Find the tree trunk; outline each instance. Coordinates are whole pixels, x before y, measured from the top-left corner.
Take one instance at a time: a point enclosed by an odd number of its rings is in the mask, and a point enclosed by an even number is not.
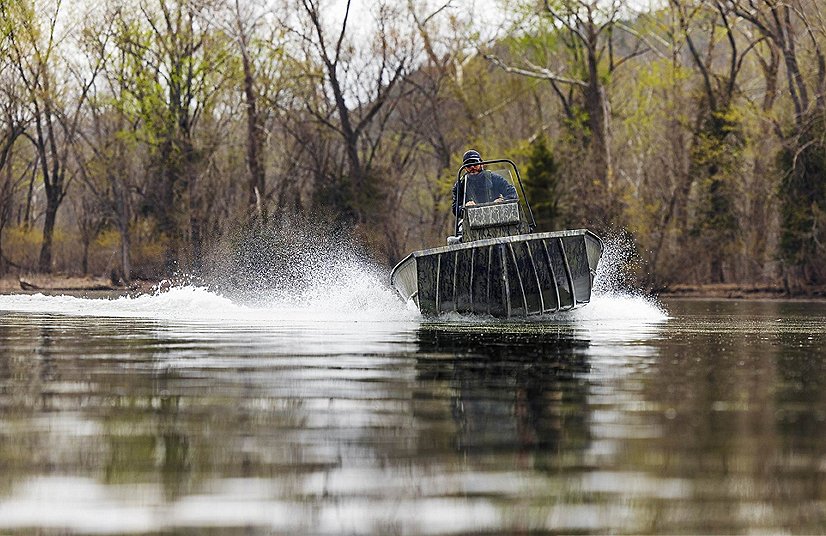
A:
[[[587,85],[584,91],[585,106],[588,117],[588,126],[590,133],[590,147],[594,165],[595,180],[600,184],[601,191],[596,193],[596,198],[599,202],[600,216],[607,224],[616,223],[618,213],[613,193],[613,173],[610,148],[609,117],[609,107],[604,85],[600,79],[597,36],[592,30],[587,48],[587,62],[588,74]]]
[[[116,181],[112,181],[115,198],[115,204],[117,219],[117,225],[120,236],[121,262],[121,276],[124,282],[128,283],[131,279],[131,268],[130,251],[131,247],[129,233],[129,221],[124,193],[119,187],[115,187]]]
[[[5,168],[5,177],[0,194],[0,276],[5,275],[6,271],[5,260],[3,255],[2,240],[2,234],[11,216],[12,209],[13,195],[15,190],[14,183],[14,178],[11,165],[5,165],[11,158],[11,152],[13,144],[13,140],[9,140],[6,148],[0,156],[0,169]]]
[[[0,205],[0,277],[6,274],[6,265],[5,258],[3,254],[3,245],[2,241],[4,229],[8,223],[11,214],[10,201],[6,196],[10,194],[4,192],[4,198],[0,201],[3,205]]]
[[[725,276],[724,272],[723,267],[722,255],[718,253],[712,253],[710,261],[710,277],[711,283],[725,283]]]
[[[158,194],[156,211],[159,229],[166,243],[164,255],[164,271],[167,276],[172,275],[178,266],[178,234],[174,216],[175,194],[175,185],[178,175],[174,161],[172,142],[168,140],[162,144],[160,151],[160,163],[163,167],[163,174]]]
[[[259,217],[264,218],[262,201],[265,195],[265,172],[260,160],[261,140],[261,130],[257,104],[257,97],[254,86],[254,75],[248,53],[245,33],[241,32],[241,45],[242,63],[244,75],[244,90],[246,101],[247,123],[247,162],[250,174],[249,183],[248,203],[252,210],[261,210]]]
[[[85,276],[88,274],[88,260],[89,242],[90,242],[88,238],[84,238],[82,241],[82,275]]]
[[[52,251],[53,237],[56,220],[56,216],[59,205],[58,196],[50,192],[47,196],[47,204],[43,229],[43,239],[39,258],[38,269],[41,273],[51,273],[52,267]]]
[[[32,173],[28,185],[25,206],[25,210],[23,220],[23,224],[26,229],[30,228],[32,223],[31,218],[31,210],[33,198],[34,185],[36,178],[39,159],[35,159],[32,166]]]
[[[585,101],[589,127],[591,134],[591,145],[595,163],[596,178],[604,185],[606,195],[611,192],[613,182],[611,157],[609,144],[608,119],[608,108],[605,90],[599,79],[597,60],[595,54],[589,53],[589,79],[585,94]]]
[[[128,229],[128,225],[126,226],[120,225],[119,227],[121,242],[121,256],[122,278],[125,283],[129,283],[131,280],[131,267],[130,250],[131,244]]]

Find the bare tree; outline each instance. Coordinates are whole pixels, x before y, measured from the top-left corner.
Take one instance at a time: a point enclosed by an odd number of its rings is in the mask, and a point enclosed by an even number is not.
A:
[[[241,82],[246,120],[246,159],[248,171],[248,205],[251,213],[256,213],[261,220],[266,219],[266,209],[264,197],[266,196],[266,170],[262,155],[266,136],[265,115],[262,111],[260,86],[261,78],[257,70],[257,63],[264,56],[255,46],[255,41],[262,41],[257,37],[263,22],[264,10],[255,2],[242,2],[234,0],[229,21],[225,29],[235,42],[240,55],[242,75]]]
[[[741,168],[742,152],[745,143],[741,126],[734,113],[735,99],[738,93],[738,78],[747,57],[761,39],[745,41],[746,34],[737,33],[737,17],[723,2],[716,0],[671,0],[694,67],[700,75],[702,90],[697,104],[691,145],[690,184],[697,184],[700,193],[697,214],[691,227],[693,234],[699,235],[701,247],[708,252],[710,281],[719,284],[730,277],[724,268],[727,262],[731,268],[732,260],[736,255],[735,243],[740,231],[735,206],[737,195],[736,178]],[[694,42],[698,37],[704,42],[704,51]],[[684,189],[679,199],[686,200],[688,192]]]
[[[794,124],[790,129],[775,128],[784,146],[781,159],[785,174],[781,190],[782,212],[781,255],[788,266],[785,279],[787,289],[798,284],[817,284],[826,281],[826,272],[823,268],[826,252],[826,189],[822,176],[822,155],[826,147],[826,127],[824,123],[826,115],[826,55],[823,46],[826,29],[822,7],[817,3],[804,0],[730,0],[726,2],[736,14],[746,20],[775,45],[782,55],[787,87],[794,111]],[[811,58],[812,68],[804,66],[805,58]]]
[[[75,142],[83,104],[100,66],[96,64],[85,77],[65,63],[60,70],[57,65],[60,60],[57,49],[56,28],[61,6],[58,1],[42,25],[29,4],[20,2],[8,13],[14,22],[10,37],[10,53],[26,92],[26,97],[32,119],[34,132],[25,132],[37,151],[40,169],[46,194],[46,205],[43,229],[43,237],[38,266],[41,272],[50,272],[52,264],[52,245],[57,213],[72,179],[69,160],[71,145]],[[69,85],[69,80],[61,81],[57,73],[69,71],[77,84],[73,93]]]
[[[449,203],[450,191],[444,187],[444,181],[453,177],[456,160],[473,135],[479,132],[483,114],[465,88],[464,70],[473,62],[479,63],[473,48],[473,29],[471,21],[463,16],[458,4],[453,1],[438,2],[431,6],[427,3],[408,0],[408,10],[415,25],[423,58],[404,82],[408,95],[398,106],[394,130],[409,136],[410,154],[406,157],[394,157],[398,161],[408,161],[412,169],[408,178],[394,190],[392,204],[404,219],[393,226],[393,236],[391,242],[397,250],[394,254],[397,261],[402,251],[425,246],[443,238],[451,212],[445,205]]]
[[[91,243],[96,239],[104,229],[107,223],[104,206],[99,203],[97,197],[93,195],[86,194],[78,196],[73,199],[72,205],[79,234],[81,243],[81,272],[85,277],[89,272],[89,251]],[[82,189],[86,188],[85,183]]]
[[[413,54],[411,37],[400,22],[404,15],[387,3],[379,3],[375,18],[376,29],[372,35],[372,46],[366,55],[357,54],[350,35],[351,0],[347,2],[345,12],[338,30],[332,35],[323,16],[319,0],[298,0],[295,5],[308,25],[293,29],[303,45],[302,65],[311,70],[320,62],[319,79],[323,82],[323,102],[305,101],[307,110],[322,125],[340,136],[348,170],[347,183],[344,187],[349,193],[345,202],[358,221],[364,221],[376,196],[375,185],[371,183],[372,166],[392,111],[399,101],[401,83],[412,65]]]
[[[83,196],[94,200],[95,205],[81,204],[78,210],[83,215],[94,215],[96,218],[86,218],[86,223],[93,223],[80,229],[82,235],[87,230],[99,232],[96,221],[104,221],[113,223],[117,229],[120,237],[120,278],[127,283],[131,280],[131,240],[129,228],[132,212],[132,205],[130,193],[131,183],[129,146],[123,136],[129,132],[126,120],[119,112],[103,105],[100,99],[90,99],[89,111],[91,123],[90,127],[81,133],[84,144],[83,148],[77,148],[78,158],[81,162],[79,167],[80,177],[84,185]]]
[[[0,118],[1,125],[0,136],[0,276],[6,272],[6,258],[3,252],[2,238],[3,232],[11,219],[15,199],[21,186],[29,173],[34,163],[30,162],[24,166],[22,172],[14,167],[14,148],[17,142],[25,133],[29,120],[25,115],[24,105],[21,97],[17,92],[16,84],[17,80],[14,76],[14,71],[8,63],[4,63],[0,69]],[[9,57],[3,54],[4,59]]]
[[[127,57],[128,72],[124,72],[123,89],[133,100],[145,138],[152,146],[154,161],[151,167],[155,179],[152,187],[147,190],[148,204],[157,220],[159,230],[165,241],[165,271],[171,273],[178,269],[181,234],[189,238],[192,271],[199,272],[203,255],[205,210],[199,180],[207,160],[207,147],[197,147],[196,127],[204,115],[208,113],[225,78],[222,68],[227,58],[224,39],[212,26],[208,12],[210,8],[206,2],[175,2],[171,0],[146,1],[140,3],[137,15],[120,8],[116,10],[118,33],[115,46]]]
[[[540,10],[529,17],[528,25],[532,32],[547,24],[551,30],[544,29],[539,33],[552,32],[559,33],[561,46],[549,51],[537,35],[536,39],[544,64],[533,61],[525,54],[508,61],[493,51],[487,51],[484,56],[509,73],[545,80],[558,98],[569,124],[577,124],[579,106],[584,111],[587,130],[584,139],[588,146],[595,180],[602,186],[595,197],[607,200],[609,204],[601,207],[602,216],[607,222],[618,218],[618,207],[614,206],[616,199],[614,168],[611,146],[611,111],[606,82],[614,71],[629,60],[656,49],[640,34],[623,21],[624,2],[613,0],[606,2],[599,0],[565,0],[556,3],[545,0]],[[615,57],[615,35],[622,31],[633,39],[632,47],[621,57]]]

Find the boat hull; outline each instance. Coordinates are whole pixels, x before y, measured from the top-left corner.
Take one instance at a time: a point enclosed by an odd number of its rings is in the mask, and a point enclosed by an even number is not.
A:
[[[603,249],[602,241],[587,229],[546,233],[537,233],[482,240],[414,252],[399,263],[391,274],[391,283],[404,298],[414,301],[423,314],[434,315],[451,312],[491,315],[504,318],[537,315],[571,309],[590,302],[593,281]]]

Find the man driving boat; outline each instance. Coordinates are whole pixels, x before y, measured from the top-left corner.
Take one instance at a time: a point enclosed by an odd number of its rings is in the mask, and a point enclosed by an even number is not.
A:
[[[477,151],[472,149],[465,152],[463,156],[463,166],[467,166],[465,175],[454,184],[452,192],[453,197],[452,206],[453,213],[459,216],[459,211],[462,206],[471,206],[482,203],[497,202],[517,199],[517,193],[515,187],[499,174],[483,169],[481,154]]]

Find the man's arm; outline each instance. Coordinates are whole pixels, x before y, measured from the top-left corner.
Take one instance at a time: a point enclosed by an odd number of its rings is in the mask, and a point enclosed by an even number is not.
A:
[[[462,200],[458,199],[462,192],[461,191],[460,184],[461,180],[454,183],[452,190],[452,214],[455,215],[457,214],[457,206],[461,206]]]
[[[496,173],[492,174],[496,187],[496,193],[501,196],[508,200],[512,200],[517,199],[517,192],[515,187],[502,176]]]

